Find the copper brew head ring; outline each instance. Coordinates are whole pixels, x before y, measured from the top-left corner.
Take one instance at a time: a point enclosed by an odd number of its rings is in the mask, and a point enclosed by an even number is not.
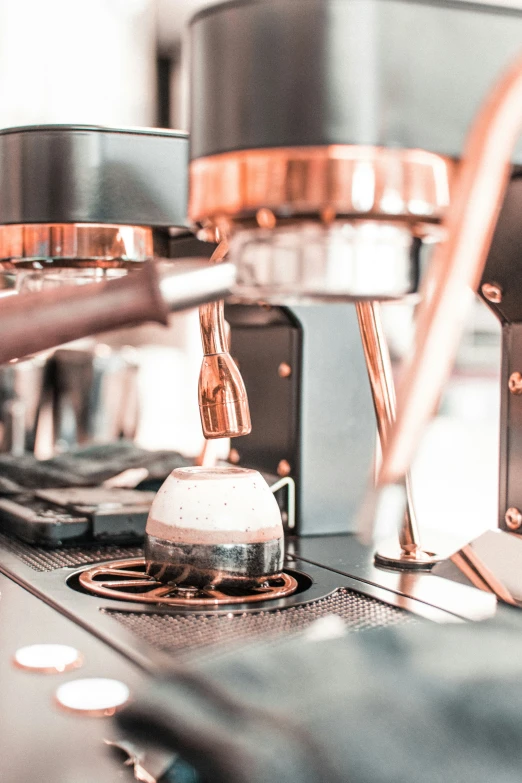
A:
[[[293,147],[266,149],[253,149],[222,153],[193,160],[190,165],[190,191],[189,214],[193,223],[209,230],[218,230],[220,238],[227,236],[242,225],[254,224],[262,228],[273,229],[276,223],[314,218],[327,225],[336,220],[376,220],[401,221],[410,225],[412,232],[421,235],[435,233],[449,203],[455,162],[442,156],[416,149],[393,149],[343,144],[314,147]]]
[[[123,601],[187,608],[192,607],[212,607],[236,604],[255,603],[282,598],[293,594],[299,585],[293,576],[284,572],[267,580],[267,586],[256,588],[242,595],[229,595],[210,586],[202,590],[194,590],[171,584],[164,584],[145,573],[146,561],[142,558],[135,558],[113,561],[97,565],[82,572],[79,577],[80,585],[89,592],[98,596]],[[132,592],[124,588],[142,588],[150,586],[148,592]],[[180,595],[185,590],[188,595]]]

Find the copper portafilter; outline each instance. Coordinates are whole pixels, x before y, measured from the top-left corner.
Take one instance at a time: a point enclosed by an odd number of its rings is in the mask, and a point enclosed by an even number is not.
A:
[[[116,280],[73,287],[61,287],[40,292],[7,297],[0,308],[0,329],[2,336],[0,347],[0,364],[60,345],[67,342],[120,327],[135,325],[151,321],[166,324],[168,313],[191,308],[208,301],[221,298],[229,292],[235,278],[235,269],[231,263],[211,264],[205,259],[188,259],[165,263],[159,261],[147,262],[141,270]]]
[[[42,293],[43,298],[24,299],[20,306],[27,311],[25,320],[15,322],[18,303],[9,308],[3,298],[2,315],[10,325],[9,337],[6,330],[0,354],[2,361],[69,340],[78,335],[92,334],[116,327],[151,320],[164,321],[169,308],[161,295],[146,297],[168,283],[169,263],[174,275],[190,269],[183,265],[176,267],[173,258],[194,255],[194,239],[186,225],[188,135],[172,130],[116,128],[67,124],[28,126],[0,130],[0,269],[20,294]],[[60,405],[65,396],[59,390],[61,373],[45,372],[46,384],[39,401],[46,406],[53,386],[53,423],[60,421]],[[187,293],[194,306],[208,300],[204,296],[191,300],[185,278],[177,277],[174,288],[165,294],[181,300],[172,304],[176,310]],[[98,395],[89,402],[89,410],[106,421],[116,403]],[[83,303],[84,296],[90,297],[89,290],[78,291],[95,282],[101,285],[95,292],[100,302]],[[128,273],[139,277],[107,289],[101,287],[105,282],[124,278]],[[74,419],[77,433],[82,429],[79,410],[69,410],[69,423]],[[169,259],[142,274],[140,270],[154,259]],[[62,358],[74,356],[69,345]],[[114,383],[125,397],[124,383]],[[200,286],[194,276],[188,283]],[[35,188],[33,173],[38,172]]]

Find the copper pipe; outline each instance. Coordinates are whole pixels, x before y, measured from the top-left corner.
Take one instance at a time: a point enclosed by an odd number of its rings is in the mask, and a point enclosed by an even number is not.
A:
[[[199,311],[200,325],[204,355],[199,379],[198,392],[201,420],[204,437],[208,439],[235,437],[249,434],[251,430],[250,414],[245,386],[238,368],[229,352],[224,315],[224,304],[222,300],[201,306]],[[223,260],[228,250],[228,243],[224,239],[216,249],[210,260],[218,263]]]
[[[385,446],[390,428],[395,418],[395,392],[393,380],[391,363],[382,327],[379,303],[362,301],[356,303],[356,310],[371,388],[376,414],[378,430],[382,448]]]
[[[396,409],[395,390],[391,363],[385,336],[383,331],[379,304],[376,302],[362,301],[356,303],[356,309],[375,411],[379,436],[382,450],[386,445],[390,430],[395,419]],[[400,548],[406,557],[413,557],[420,549],[420,538],[414,510],[410,477],[407,473],[405,480],[407,507],[399,535]]]
[[[202,467],[212,468],[216,466],[219,460],[217,448],[218,445],[216,441],[205,439],[201,450],[194,460],[194,465]]]
[[[379,486],[400,482],[408,471],[421,435],[440,398],[441,392],[453,364],[467,309],[472,297],[472,291],[478,287],[506,189],[511,169],[510,158],[522,126],[522,57],[507,72],[489,95],[472,127],[466,143],[454,191],[454,200],[444,222],[447,238],[435,251],[424,285],[424,297],[419,307],[414,352],[402,371],[398,392],[397,418],[388,436],[378,479]]]
[[[228,351],[228,344],[226,334],[224,315],[223,300],[201,306],[199,310],[200,318],[200,325],[203,349],[205,355],[224,353]]]

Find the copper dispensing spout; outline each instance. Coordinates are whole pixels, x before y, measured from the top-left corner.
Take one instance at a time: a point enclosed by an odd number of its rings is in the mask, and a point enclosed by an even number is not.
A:
[[[522,127],[522,57],[511,66],[489,95],[471,129],[457,174],[453,201],[444,221],[445,239],[435,250],[423,287],[423,297],[418,310],[416,334],[414,349],[401,374],[397,392],[397,415],[383,449],[383,457],[377,484],[382,490],[388,486],[401,484],[408,471],[424,428],[438,405],[442,389],[453,364],[462,330],[467,308],[480,281],[511,171],[511,156]]]
[[[0,364],[80,338],[117,328],[153,321],[166,324],[169,312],[184,310],[227,295],[235,279],[235,268],[231,263],[209,264],[207,260],[191,259],[172,262],[148,262],[143,269],[116,280],[74,287],[66,286],[41,292],[4,297],[0,303]]]
[[[200,325],[204,355],[199,380],[199,404],[203,434],[206,439],[212,439],[236,437],[248,434],[252,431],[248,401],[244,383],[238,368],[228,350],[228,342],[225,325],[223,300],[200,306]],[[222,240],[210,260],[219,267],[228,250],[228,243]]]

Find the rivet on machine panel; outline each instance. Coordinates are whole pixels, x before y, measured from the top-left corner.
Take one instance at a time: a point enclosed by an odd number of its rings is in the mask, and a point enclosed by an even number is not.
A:
[[[520,511],[514,507],[510,507],[506,512],[505,516],[505,520],[507,527],[511,530],[516,530],[520,528],[522,524],[522,515]]]
[[[262,208],[257,211],[256,216],[256,220],[259,227],[268,229],[272,229],[276,226],[277,220],[275,215],[270,209],[266,208]]]
[[[285,362],[281,362],[278,368],[278,371],[279,377],[283,378],[287,378],[291,376],[292,370],[291,366],[287,363]]]
[[[522,395],[522,377],[521,373],[517,371],[518,372],[513,372],[510,376],[508,383],[509,390],[512,394],[517,395]]]
[[[291,467],[288,461],[286,460],[281,460],[278,465],[277,470],[277,472],[280,477],[284,477],[288,476],[291,472]]]
[[[481,288],[481,291],[485,299],[493,303],[500,303],[502,300],[502,290],[500,286],[496,284],[490,283],[484,283]]]

